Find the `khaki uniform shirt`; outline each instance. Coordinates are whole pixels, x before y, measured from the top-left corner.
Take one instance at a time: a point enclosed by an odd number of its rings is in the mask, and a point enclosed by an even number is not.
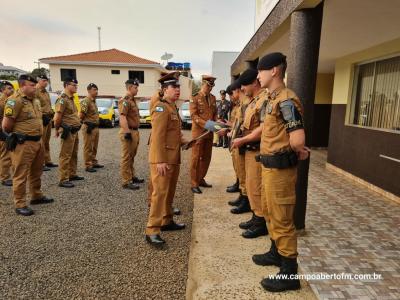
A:
[[[294,92],[286,87],[267,94],[267,99],[265,103],[265,109],[261,109],[261,117],[264,121],[261,140],[260,153],[264,155],[271,155],[280,152],[285,152],[291,150],[289,139],[289,135],[286,130],[284,120],[281,113],[279,104],[287,99],[291,99],[294,103],[301,115],[303,115],[303,107],[300,100]]]
[[[42,117],[40,101],[35,98],[29,98],[20,91],[16,91],[13,95],[9,97],[6,103],[4,110],[4,116],[9,117],[15,120],[12,132],[23,134],[31,136],[41,136],[43,133]]]
[[[46,115],[53,116],[54,113],[51,106],[51,102],[49,93],[45,90],[47,89],[41,89],[37,88],[35,97],[40,100],[40,102],[42,110],[42,114]]]
[[[214,95],[210,94],[207,96],[200,91],[200,92],[192,96],[190,103],[190,110],[191,118],[193,122],[192,127],[192,134],[193,138],[200,136],[204,131],[204,127],[207,121],[211,120],[215,121],[217,116],[216,99]]]
[[[78,127],[81,125],[80,120],[78,116],[78,111],[74,101],[74,97],[73,96],[69,96],[65,93],[62,93],[58,99],[57,100],[55,106],[55,112],[57,113],[61,113],[62,115],[62,123],[66,124],[66,125],[74,127]]]
[[[122,115],[126,116],[129,128],[132,129],[132,128],[137,129],[139,126],[139,111],[136,103],[133,97],[126,95],[126,96],[120,99],[118,103],[118,107],[120,115]],[[121,128],[119,133],[123,133],[123,129]]]
[[[1,126],[2,121],[4,116],[4,110],[6,102],[8,97],[4,94],[1,94],[0,99],[0,131],[2,131]]]
[[[85,115],[83,122],[89,122],[99,124],[99,115],[98,108],[96,102],[96,100],[89,97],[85,97],[81,102],[81,110],[80,112]]]
[[[180,164],[181,160],[181,154],[180,150],[181,144],[181,123],[175,103],[162,99],[156,103],[151,113],[152,121],[152,125],[149,154],[149,163],[152,164],[162,163],[175,164]]]
[[[260,111],[261,105],[266,99],[267,93],[266,95],[266,90],[262,89],[255,97],[251,99],[245,111],[242,127],[243,134],[244,136],[249,134],[255,129],[260,126],[261,122],[260,117]]]

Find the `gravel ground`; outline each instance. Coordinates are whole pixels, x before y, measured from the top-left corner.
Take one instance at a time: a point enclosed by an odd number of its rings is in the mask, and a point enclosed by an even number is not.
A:
[[[182,232],[168,233],[162,234],[168,244],[164,250],[155,250],[144,242],[144,232],[148,209],[146,201],[147,183],[138,191],[127,191],[120,188],[119,173],[120,145],[116,129],[101,129],[98,159],[106,167],[95,174],[84,172],[82,157],[82,138],[80,142],[78,174],[86,177],[73,189],[64,189],[57,187],[57,168],[43,174],[43,190],[46,195],[56,198],[54,204],[35,207],[35,215],[31,217],[23,217],[15,215],[9,188],[0,186],[0,299],[28,298],[33,299],[99,298],[140,299],[184,299],[187,276],[187,268],[191,231],[193,203],[193,196],[190,191],[188,162],[190,157],[190,151],[183,154],[180,178],[175,199],[175,206],[181,209],[184,215],[175,218],[187,224],[187,229]],[[138,175],[148,181],[149,171],[147,161],[149,129],[141,129],[141,141],[135,165]],[[58,162],[59,141],[52,138],[52,155],[54,162]]]

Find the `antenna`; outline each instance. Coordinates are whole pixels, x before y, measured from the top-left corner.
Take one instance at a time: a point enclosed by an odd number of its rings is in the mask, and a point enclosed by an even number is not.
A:
[[[97,27],[98,31],[98,42],[99,52],[101,49],[101,27],[99,26]]]

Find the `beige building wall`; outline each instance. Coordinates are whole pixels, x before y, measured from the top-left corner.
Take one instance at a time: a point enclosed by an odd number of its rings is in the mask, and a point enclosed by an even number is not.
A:
[[[140,85],[139,90],[138,97],[146,97],[150,98],[159,87],[158,79],[160,78],[160,73],[161,69],[151,68],[118,67],[100,66],[72,65],[64,65],[50,64],[51,86],[53,91],[63,91],[63,84],[61,80],[61,75],[60,68],[76,69],[76,76],[79,83],[78,86],[78,95],[82,96],[86,95],[86,88],[88,84],[93,82],[98,86],[100,95],[106,95],[120,97],[124,95],[125,91],[124,83],[129,78],[128,71],[144,71],[144,83]],[[111,70],[120,70],[120,74],[111,74]]]
[[[332,104],[333,87],[334,83],[334,74],[326,73],[318,73],[317,75],[316,86],[315,99],[314,103],[317,104]]]

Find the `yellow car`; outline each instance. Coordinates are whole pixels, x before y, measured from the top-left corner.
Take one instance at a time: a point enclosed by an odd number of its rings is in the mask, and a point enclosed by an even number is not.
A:
[[[144,101],[139,102],[138,106],[140,118],[140,123],[141,127],[143,125],[151,126],[151,119],[149,107],[150,105],[150,101],[148,100]]]
[[[98,107],[99,116],[101,125],[105,125],[109,127],[115,127],[118,122],[119,124],[119,121],[118,100],[113,98],[96,98],[96,103]]]

